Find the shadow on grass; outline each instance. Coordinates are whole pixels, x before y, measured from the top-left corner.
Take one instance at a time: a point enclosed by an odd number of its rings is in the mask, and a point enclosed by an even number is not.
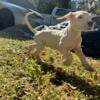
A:
[[[69,74],[64,71],[62,70],[64,69],[58,68],[54,68],[54,66],[42,63],[41,66],[42,64],[42,70],[43,70],[45,74],[49,71],[55,72],[56,74],[55,73],[55,78],[51,78],[50,81],[51,83],[57,86],[61,85],[64,83],[62,81],[66,82],[71,84],[73,86],[78,88],[76,89],[79,89],[82,93],[86,95],[95,97],[96,100],[100,98],[100,86],[95,86],[97,85],[94,86],[90,85],[87,81],[79,77],[74,74],[73,75]]]

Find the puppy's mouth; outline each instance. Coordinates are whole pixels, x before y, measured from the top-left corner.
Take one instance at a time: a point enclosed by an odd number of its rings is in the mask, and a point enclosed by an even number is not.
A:
[[[88,24],[88,30],[92,30],[94,27],[94,23],[91,21],[89,21]]]
[[[93,30],[94,29],[94,25],[93,25],[90,27],[89,25],[87,29],[89,30]]]

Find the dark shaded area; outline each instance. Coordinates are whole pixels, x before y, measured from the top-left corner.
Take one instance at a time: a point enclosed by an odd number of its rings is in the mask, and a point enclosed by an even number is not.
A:
[[[15,22],[15,19],[13,13],[11,12],[12,11],[7,8],[0,8],[0,30],[1,30],[8,27],[16,25],[15,24],[14,20]]]
[[[95,24],[94,28],[100,28],[100,15],[95,15],[97,16],[92,17],[92,19]]]
[[[1,31],[0,32],[0,37],[11,39],[25,40],[29,40],[33,39],[33,33],[29,32],[28,31],[26,27],[24,26],[11,26],[13,27],[9,27]]]
[[[100,57],[100,29],[98,29],[98,30],[86,32],[82,32],[82,40],[83,38],[82,43],[82,47],[84,54],[87,54],[85,55],[90,56],[98,58]]]
[[[93,99],[98,100],[99,100],[100,96],[99,93],[100,95],[100,86],[95,86],[97,85],[92,86],[89,82],[83,79],[78,76],[77,76],[73,73],[74,74],[69,74],[64,71],[64,70],[60,68],[56,68],[52,65],[47,65],[49,64],[42,63],[41,66],[42,64],[42,69],[45,73],[43,74],[46,74],[49,70],[49,72],[53,71],[51,72],[55,72],[55,77],[51,78],[50,81],[51,83],[57,86],[64,84],[63,83],[63,81],[68,83],[75,87],[77,87],[77,89],[78,89],[84,94],[90,96],[92,96],[92,99],[95,100]]]

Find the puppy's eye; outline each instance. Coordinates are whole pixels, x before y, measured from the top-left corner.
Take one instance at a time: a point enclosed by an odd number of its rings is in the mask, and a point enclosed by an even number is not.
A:
[[[82,18],[81,14],[79,17],[78,15],[78,19],[82,19]]]

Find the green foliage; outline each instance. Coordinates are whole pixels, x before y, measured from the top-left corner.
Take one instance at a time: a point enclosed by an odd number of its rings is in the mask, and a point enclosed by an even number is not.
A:
[[[99,8],[95,11],[97,15],[98,13],[100,16],[100,8]]]

